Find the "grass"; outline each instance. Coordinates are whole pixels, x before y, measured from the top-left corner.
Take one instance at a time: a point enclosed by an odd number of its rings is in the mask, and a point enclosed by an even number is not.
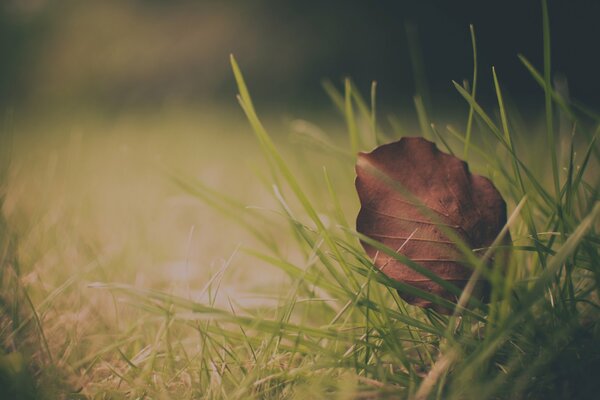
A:
[[[455,312],[449,316],[405,304],[395,292],[416,290],[383,276],[362,251],[353,222],[358,206],[353,187],[355,154],[404,135],[392,128],[406,125],[393,116],[389,133],[376,114],[376,84],[366,101],[349,79],[339,88],[330,82],[323,84],[342,117],[348,136],[330,135],[307,121],[294,121],[293,144],[270,134],[257,112],[237,62],[231,59],[239,93],[238,100],[255,136],[255,143],[245,136],[224,134],[239,129],[240,124],[203,126],[220,131],[200,141],[193,131],[165,137],[162,132],[190,130],[189,125],[173,125],[184,118],[179,113],[164,122],[122,122],[106,136],[79,135],[15,138],[14,149],[54,148],[50,158],[20,151],[2,157],[2,279],[0,380],[12,384],[8,397],[127,398],[399,398],[432,399],[594,398],[599,389],[595,374],[600,366],[599,292],[600,288],[598,173],[600,120],[551,88],[548,17],[544,6],[544,66],[541,72],[521,55],[524,66],[540,86],[545,106],[545,123],[532,133],[523,127],[504,100],[501,71],[492,70],[498,105],[487,111],[476,101],[476,61],[471,85],[454,83],[469,109],[462,122],[441,128],[431,124],[422,93],[415,97],[418,126],[443,149],[466,158],[472,171],[489,176],[507,201],[512,245],[503,247],[510,257],[508,266],[494,265],[489,269],[469,248],[462,249],[474,270],[490,279],[493,300],[487,305],[469,300],[467,289],[456,306],[430,295],[430,300]],[[383,251],[418,270],[421,266],[374,242]],[[567,119],[572,130],[563,132],[553,123],[558,113]],[[145,134],[130,133],[132,125]],[[499,239],[490,251],[502,247]],[[471,28],[474,58],[475,33]]]

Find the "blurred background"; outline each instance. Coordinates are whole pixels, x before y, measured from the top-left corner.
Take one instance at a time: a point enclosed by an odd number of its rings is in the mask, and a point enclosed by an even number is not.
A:
[[[95,0],[4,0],[0,2],[0,147],[11,155],[2,214],[27,237],[22,253],[31,258],[30,268],[59,283],[61,265],[79,266],[91,257],[83,247],[102,255],[107,248],[125,246],[132,256],[110,279],[129,282],[140,279],[141,270],[168,270],[188,259],[200,275],[218,259],[229,256],[248,237],[174,184],[163,171],[167,169],[231,196],[246,205],[275,209],[263,158],[238,104],[228,54],[235,53],[260,114],[290,163],[296,163],[310,182],[317,198],[323,197],[322,166],[336,163],[333,153],[309,154],[294,142],[299,136],[316,138],[318,151],[328,150],[317,140],[332,139],[338,147],[347,148],[346,123],[323,90],[322,79],[329,79],[341,90],[343,78],[350,76],[366,96],[372,81],[378,81],[377,118],[388,137],[420,134],[413,98],[419,88],[430,118],[447,136],[446,123],[464,130],[469,109],[450,81],[472,80],[473,61],[469,26],[472,22],[477,33],[479,66],[478,101],[493,113],[497,107],[490,70],[495,64],[505,97],[527,137],[526,149],[547,146],[544,135],[543,93],[516,56],[522,52],[537,68],[542,69],[541,3],[537,1],[332,1]],[[593,107],[600,105],[600,64],[595,43],[600,37],[600,2],[590,0],[550,1],[553,70],[563,92]],[[335,164],[329,171],[351,220],[358,206],[353,186],[354,170],[351,164]],[[35,254],[46,260],[50,239],[66,261],[39,268]],[[541,162],[531,168],[547,175],[548,164]],[[473,163],[473,169],[485,174],[485,163]],[[561,123],[559,130],[570,134],[571,127]],[[83,253],[78,260],[70,246]],[[233,281],[249,282],[240,276]]]
[[[479,98],[486,103],[493,100],[490,67],[495,65],[501,81],[511,98],[523,107],[538,102],[542,93],[516,58],[521,52],[540,69],[542,65],[541,5],[539,1],[508,0],[497,2],[471,0],[447,1],[428,1],[382,0],[377,1],[319,0],[291,1],[265,0],[244,1],[180,0],[109,0],[93,1],[59,0],[2,0],[0,7],[0,106],[22,112],[32,109],[55,113],[91,110],[113,113],[128,110],[204,104],[235,106],[235,90],[227,56],[234,52],[247,78],[256,101],[272,111],[318,111],[330,103],[321,88],[321,80],[327,77],[335,83],[350,75],[365,93],[373,79],[379,82],[379,105],[398,110],[411,108],[415,87],[413,60],[425,76],[430,105],[440,113],[463,103],[452,87],[451,80],[472,79],[472,60],[469,24],[474,24],[477,34],[480,74]],[[555,0],[550,2],[553,65],[556,76],[567,79],[571,96],[591,106],[600,105],[600,60],[596,43],[600,38],[600,2],[593,0]]]
[[[159,319],[113,299],[90,282],[118,282],[144,289],[154,288],[228,308],[232,305],[272,307],[289,290],[289,278],[239,249],[275,249],[282,259],[308,267],[277,201],[266,162],[235,98],[236,90],[228,56],[235,53],[260,115],[284,157],[326,224],[334,224],[334,211],[323,173],[325,168],[343,210],[339,213],[352,224],[359,206],[354,186],[354,156],[349,149],[346,122],[323,90],[322,81],[328,78],[339,90],[348,75],[367,99],[371,82],[377,81],[377,122],[390,140],[429,129],[424,117],[420,128],[413,100],[418,88],[430,118],[448,138],[447,123],[464,133],[469,109],[451,82],[472,81],[473,61],[469,24],[475,25],[479,64],[477,99],[492,115],[498,110],[490,68],[495,65],[513,123],[520,122],[515,146],[527,156],[532,173],[551,185],[550,160],[545,133],[544,94],[517,58],[520,52],[542,71],[542,16],[540,0],[481,1],[337,0],[0,0],[0,239],[5,239],[6,260],[16,260],[12,269],[0,264],[0,303],[14,291],[15,307],[0,306],[0,387],[3,380],[3,350],[32,359],[48,387],[62,382],[53,371],[64,371],[70,386],[93,398],[103,390],[119,390],[123,382],[94,357],[99,354],[122,365],[121,354],[114,351],[115,338],[136,339],[134,353],[156,341]],[[600,105],[600,0],[550,0],[553,75],[562,92],[596,110]],[[19,333],[21,342],[8,346],[5,309],[10,309],[13,324],[19,321],[18,304],[30,315],[29,304],[40,313],[42,342],[33,323]],[[468,161],[472,170],[495,180],[485,158],[471,151]],[[560,166],[569,167],[569,144],[556,143]],[[558,114],[556,128],[570,140],[572,127]],[[357,110],[359,130],[371,134],[371,123]],[[472,141],[484,142],[488,137],[475,127]],[[219,293],[204,290],[218,276]],[[184,345],[196,349],[197,332]],[[586,149],[576,142],[577,163]],[[506,157],[506,152],[492,150],[489,156]],[[45,361],[45,354],[55,354],[55,363]],[[310,221],[302,212],[297,217],[308,226]],[[23,287],[28,302],[18,300]],[[255,229],[263,239],[243,228]],[[512,188],[498,187],[504,195]],[[23,379],[26,391],[33,386]]]

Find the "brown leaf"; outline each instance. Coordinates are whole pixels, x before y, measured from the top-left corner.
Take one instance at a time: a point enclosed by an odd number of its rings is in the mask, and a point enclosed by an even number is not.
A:
[[[466,163],[458,158],[439,151],[435,144],[419,137],[406,137],[396,142],[381,146],[370,153],[360,153],[358,157],[356,187],[361,203],[361,209],[357,218],[357,231],[393,249],[449,282],[462,289],[470,278],[472,270],[461,261],[463,257],[456,244],[444,233],[450,230],[473,250],[489,247],[506,223],[506,204],[497,190],[487,178],[471,174]],[[428,278],[393,258],[379,252],[373,247],[362,241],[363,246],[378,268],[390,278],[440,296],[451,301],[456,301],[456,296]],[[410,304],[441,310],[429,301],[400,292],[400,296]],[[482,279],[477,282],[473,295],[483,300],[489,298],[489,285]]]

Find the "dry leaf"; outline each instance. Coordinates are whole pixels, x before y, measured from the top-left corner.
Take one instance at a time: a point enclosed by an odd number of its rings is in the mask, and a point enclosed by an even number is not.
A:
[[[473,249],[482,249],[490,246],[506,222],[506,204],[497,190],[487,178],[471,174],[466,163],[458,158],[439,151],[435,144],[419,137],[408,137],[396,142],[381,146],[370,153],[360,153],[358,157],[356,187],[361,203],[361,209],[357,218],[357,231],[393,249],[449,282],[462,289],[470,278],[472,270],[461,261],[462,255],[455,244],[443,231],[451,230]],[[456,296],[448,292],[438,284],[391,257],[380,253],[373,247],[363,242],[363,246],[378,268],[389,277],[455,302]],[[429,301],[402,293],[398,293],[409,304],[440,309]],[[479,280],[472,294],[486,301],[489,296],[489,285],[483,280]]]

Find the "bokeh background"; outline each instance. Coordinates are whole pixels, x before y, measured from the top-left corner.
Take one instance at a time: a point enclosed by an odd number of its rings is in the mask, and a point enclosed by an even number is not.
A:
[[[322,81],[328,79],[341,90],[344,77],[350,76],[366,98],[372,81],[378,81],[377,122],[388,140],[430,129],[418,121],[413,100],[418,88],[430,119],[450,141],[447,123],[464,133],[469,109],[451,83],[472,79],[473,64],[469,24],[476,26],[479,61],[478,100],[495,119],[498,113],[490,67],[495,65],[515,129],[515,145],[527,160],[531,172],[551,188],[550,160],[545,132],[543,92],[516,57],[520,52],[542,70],[542,2],[534,0],[504,1],[313,0],[293,1],[271,0],[0,0],[0,229],[14,265],[0,274],[0,296],[25,306],[11,308],[13,321],[31,315],[28,304],[38,311],[47,343],[40,340],[34,324],[15,335],[0,328],[0,370],[3,351],[19,355],[39,374],[41,387],[65,386],[90,398],[117,398],[124,384],[105,364],[90,360],[97,356],[125,371],[128,367],[113,348],[118,338],[136,343],[127,351],[136,354],[154,341],[161,321],[97,288],[97,282],[114,282],[145,290],[155,289],[223,307],[273,307],[289,290],[289,278],[239,249],[276,249],[282,260],[305,265],[305,260],[274,193],[274,179],[235,97],[237,91],[228,58],[232,52],[239,62],[260,115],[283,156],[326,223],[334,224],[332,201],[324,177],[324,166],[341,205],[341,215],[352,224],[359,207],[354,185],[354,157],[348,145],[346,121],[323,90]],[[600,60],[598,56],[600,0],[549,0],[552,35],[553,74],[562,94],[597,109],[600,104]],[[470,169],[497,182],[485,159],[470,151]],[[185,394],[203,387],[179,378],[164,377]],[[557,111],[558,138],[571,138],[571,128]],[[569,142],[555,144],[561,166],[568,166]],[[371,135],[371,122],[356,109],[358,129]],[[185,351],[196,352],[197,332],[179,342]],[[578,131],[573,150],[585,155],[585,137]],[[488,140],[475,119],[473,143]],[[240,221],[269,239],[262,242],[248,232]],[[511,164],[504,151],[489,152]],[[218,291],[206,291],[217,276]],[[293,210],[300,210],[281,187]],[[30,303],[18,299],[22,287]],[[0,327],[9,318],[0,310]],[[54,354],[55,363],[47,361],[45,354]],[[23,379],[23,391],[34,387]],[[498,186],[504,196],[511,187]],[[300,222],[311,222],[300,212]]]
[[[0,3],[0,129],[3,147],[11,156],[12,167],[3,212],[26,236],[39,230],[23,252],[29,255],[47,251],[48,237],[64,248],[83,240],[98,253],[124,244],[133,256],[113,279],[130,283],[141,271],[168,270],[183,259],[196,263],[199,277],[217,260],[230,255],[245,238],[233,224],[171,183],[163,171],[167,168],[254,207],[274,207],[263,158],[235,97],[237,92],[228,56],[235,53],[261,117],[291,161],[303,166],[312,163],[315,169],[303,168],[318,196],[322,195],[321,165],[331,161],[304,154],[295,142],[297,134],[312,136],[326,134],[341,147],[347,146],[346,123],[321,86],[326,78],[341,90],[348,75],[367,98],[372,80],[378,81],[377,104],[378,122],[390,138],[421,133],[413,99],[417,90],[423,97],[429,118],[446,134],[446,123],[464,130],[469,107],[451,84],[472,79],[473,64],[469,24],[473,24],[477,33],[479,68],[477,100],[493,113],[497,108],[490,67],[495,64],[510,111],[529,135],[527,147],[546,146],[544,135],[543,93],[517,58],[519,52],[542,70],[541,3],[533,1],[328,1],[97,0],[5,0]],[[595,43],[600,36],[600,2],[580,0],[560,1],[551,1],[553,72],[563,91],[593,108],[600,104],[600,64]],[[345,197],[350,220],[359,206],[353,189],[354,169],[345,167],[336,178],[336,186]],[[60,282],[61,275],[52,276],[61,263],[47,266],[48,274]],[[560,132],[569,134],[571,127],[560,123]],[[540,173],[547,173],[548,165],[539,163]],[[240,275],[233,282],[248,282]]]
[[[376,1],[318,0],[295,1],[127,0],[78,1],[72,0],[4,0],[0,6],[0,105],[22,111],[31,108],[70,113],[81,109],[117,112],[133,108],[158,108],[168,105],[216,104],[232,105],[235,90],[228,62],[229,53],[235,54],[247,76],[256,101],[273,111],[318,111],[329,102],[319,84],[324,77],[336,82],[347,75],[353,77],[359,87],[366,91],[372,80],[378,80],[380,105],[397,109],[411,108],[415,82],[411,58],[422,64],[431,108],[441,113],[461,102],[450,82],[472,78],[472,61],[469,24],[474,24],[478,38],[480,77],[480,100],[493,101],[490,67],[495,65],[505,89],[513,100],[526,107],[536,102],[542,93],[516,58],[520,52],[541,68],[542,60],[541,8],[538,1],[425,1],[383,0]],[[593,0],[555,0],[550,2],[554,70],[558,78],[566,78],[573,97],[591,106],[600,104],[600,59],[596,42],[600,39],[600,3]]]

